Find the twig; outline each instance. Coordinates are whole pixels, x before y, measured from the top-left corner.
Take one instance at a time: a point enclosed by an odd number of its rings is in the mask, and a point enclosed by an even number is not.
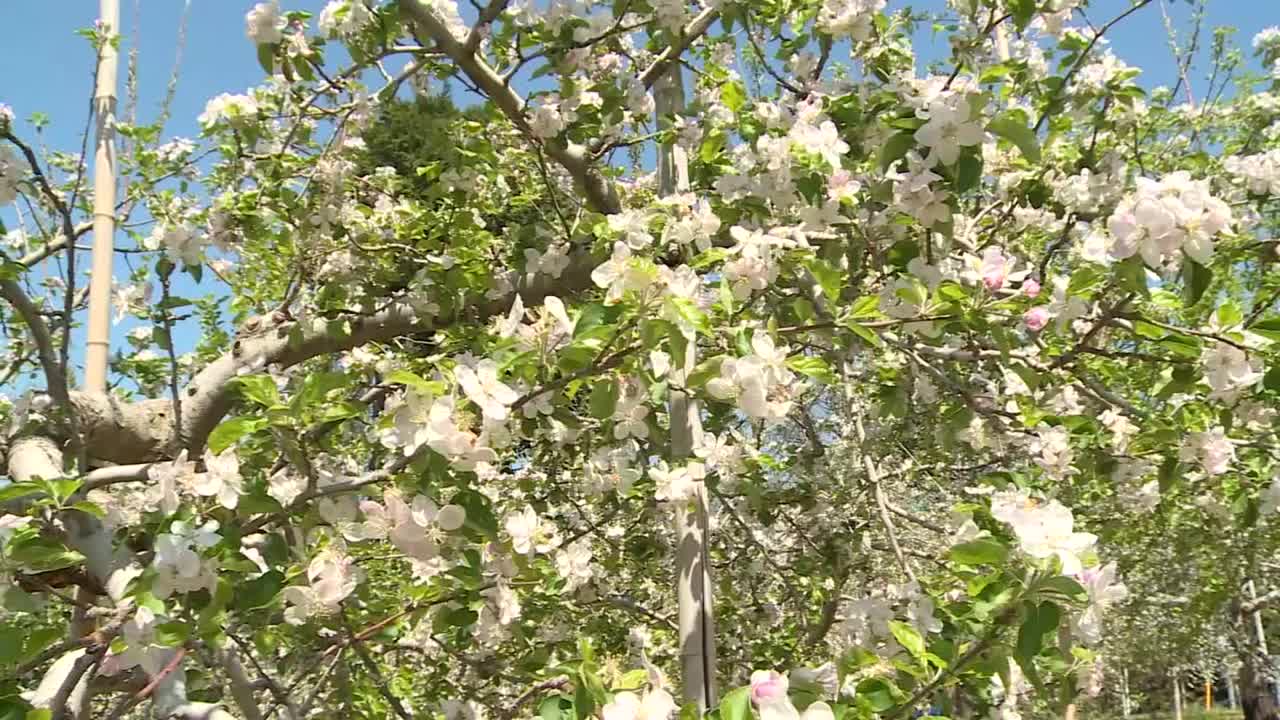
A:
[[[77,658],[52,699],[50,707],[53,720],[66,720],[71,714],[68,705],[68,701],[75,688],[86,673],[101,660],[104,648],[91,652],[87,651]]]
[[[509,719],[515,716],[520,707],[539,695],[549,690],[560,690],[570,683],[568,677],[562,677],[538,683],[520,695],[509,705],[501,711],[501,717]]]
[[[883,490],[879,471],[874,462],[867,451],[867,439],[861,413],[857,413],[855,417],[855,426],[860,445],[859,449],[868,478],[872,484],[874,496],[879,509],[879,514],[895,557],[904,573],[912,582],[918,582],[915,574],[902,551]]]
[[[1045,108],[1034,127],[1034,132],[1040,132],[1049,114],[1062,92],[1066,90],[1075,74],[1081,69],[1093,48],[1102,37],[1115,25],[1146,5],[1150,4],[1154,0],[1140,0],[1139,2],[1123,12],[1100,28],[1082,51],[1076,61],[1068,71],[1050,98]]]
[[[402,720],[412,720],[412,717],[404,707],[400,700],[392,693],[385,678],[361,641],[354,637],[344,615],[342,621],[348,632],[352,637],[349,644],[365,666],[368,673],[379,691]]]

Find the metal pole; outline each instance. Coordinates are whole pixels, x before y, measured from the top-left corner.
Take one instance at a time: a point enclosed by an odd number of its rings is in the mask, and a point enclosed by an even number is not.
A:
[[[696,704],[700,714],[716,706],[716,664],[713,595],[707,549],[709,526],[708,495],[704,484],[698,482],[694,497],[676,507],[678,621],[681,645],[682,696],[685,702]],[[668,406],[671,426],[671,463],[675,465],[690,458],[702,434],[698,403],[682,390],[685,379],[696,365],[696,338],[688,338],[682,362],[677,362],[671,371],[672,379]],[[659,194],[665,196],[688,189],[687,152],[672,141],[661,146],[658,159]],[[673,64],[655,86],[655,111],[658,127],[669,126],[669,116],[682,110],[685,103],[682,73],[679,64]]]
[[[95,94],[96,135],[94,162],[94,203],[93,236],[85,366],[85,391],[93,393],[105,393],[109,349],[111,286],[115,228],[116,170],[115,125],[116,120],[117,50],[114,43],[109,40],[100,47]],[[110,38],[119,36],[119,0],[100,0],[100,15],[103,31]],[[74,245],[74,238],[68,238],[69,244]]]

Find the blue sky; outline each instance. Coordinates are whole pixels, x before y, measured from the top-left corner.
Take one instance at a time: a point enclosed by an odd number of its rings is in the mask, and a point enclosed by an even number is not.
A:
[[[54,121],[44,137],[49,148],[77,149],[91,87],[93,54],[87,43],[73,32],[93,24],[98,3],[87,1],[6,0],[4,11],[6,26],[11,29],[0,49],[0,66],[7,70],[0,86],[0,101],[14,108],[20,133],[26,135],[30,129],[22,121],[34,112],[44,112]],[[191,0],[190,18],[179,83],[167,136],[194,136],[198,133],[196,119],[208,98],[222,92],[237,92],[262,80],[253,48],[244,36],[244,14],[254,3],[240,0]],[[121,0],[125,55],[136,43],[139,54],[139,117],[145,121],[155,117],[174,62],[177,29],[184,5],[183,0]],[[1176,78],[1158,0],[1117,26],[1110,35],[1113,49],[1125,62],[1144,68],[1143,83],[1148,86],[1173,83]],[[1280,0],[1208,0],[1208,26],[1231,25],[1238,28],[1237,42],[1246,45],[1254,34],[1269,25],[1280,23]],[[1089,11],[1089,19],[1098,26],[1128,7],[1128,0],[1097,0]],[[917,36],[917,53],[926,60],[945,54],[946,50],[927,28]],[[1185,28],[1192,6],[1185,0],[1164,0],[1177,28]],[[919,10],[939,10],[943,0],[888,1],[890,11],[909,5]],[[283,8],[319,12],[324,0],[283,0]],[[175,337],[180,352],[190,348],[195,339],[188,330]],[[1202,65],[1192,72],[1193,87],[1200,91],[1208,68]],[[124,92],[125,56],[121,58],[121,96]],[[126,322],[116,328],[119,337],[132,326]],[[474,14],[463,1],[464,15]],[[12,225],[12,213],[1,216]]]

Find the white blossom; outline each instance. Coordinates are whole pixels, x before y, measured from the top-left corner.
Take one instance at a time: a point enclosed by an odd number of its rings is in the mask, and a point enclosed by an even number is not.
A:
[[[279,44],[283,38],[282,32],[286,25],[286,20],[280,13],[278,0],[271,0],[270,2],[258,3],[246,14],[246,36],[256,45]]]

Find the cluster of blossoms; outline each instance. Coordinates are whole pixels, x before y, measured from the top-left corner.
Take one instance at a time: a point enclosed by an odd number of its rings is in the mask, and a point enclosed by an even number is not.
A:
[[[914,137],[917,142],[931,150],[925,160],[927,165],[954,165],[959,158],[962,148],[981,145],[985,138],[984,125],[981,116],[975,113],[968,94],[955,91],[944,91],[934,95],[925,107],[916,111],[917,116],[926,119],[926,123],[916,130]]]
[[[1198,462],[1206,474],[1213,476],[1227,473],[1236,456],[1234,444],[1220,425],[1207,431],[1189,433],[1180,451],[1180,459],[1185,462]]]
[[[1205,381],[1211,388],[1210,398],[1232,402],[1245,392],[1255,387],[1264,377],[1264,365],[1260,357],[1234,345],[1218,342],[1207,346],[1202,354]]]
[[[383,504],[367,499],[360,502],[358,507],[365,519],[361,522],[340,519],[337,524],[345,538],[351,542],[388,540],[409,558],[418,576],[430,576],[441,553],[441,546],[447,539],[447,534],[455,532],[463,526],[466,518],[465,509],[455,503],[441,507],[425,495],[417,495],[408,503],[395,488],[385,490]]]
[[[156,575],[152,590],[157,597],[165,598],[174,592],[185,593],[201,590],[214,591],[217,581],[218,562],[215,558],[202,557],[201,552],[218,544],[221,539],[216,521],[210,520],[198,528],[182,521],[172,522],[169,533],[161,533],[156,537],[153,565]]]
[[[335,614],[340,608],[340,603],[354,591],[360,582],[362,573],[340,542],[335,542],[316,554],[307,567],[305,585],[291,585],[284,590],[283,597],[286,604],[284,619],[291,624],[305,624],[311,617]]]
[[[225,121],[233,125],[246,125],[256,120],[259,112],[259,102],[251,95],[222,93],[209,100],[198,119],[199,125],[207,130],[221,122]]]
[[[926,227],[945,222],[951,218],[951,208],[948,201],[952,194],[945,187],[942,176],[931,170],[932,164],[921,158],[914,150],[906,155],[906,171],[895,169],[886,174],[893,183],[893,195],[894,207],[909,215]]]
[[[774,421],[785,418],[791,407],[791,396],[794,374],[787,366],[788,346],[776,346],[771,336],[762,331],[756,331],[751,340],[752,354],[738,358],[725,358],[720,368],[719,376],[711,379],[707,384],[708,393],[719,400],[736,400],[740,409],[749,417]]]
[[[1151,266],[1158,267],[1177,262],[1180,251],[1203,265],[1211,261],[1215,236],[1229,229],[1233,221],[1232,212],[1225,202],[1211,194],[1208,180],[1193,181],[1189,173],[1180,171],[1170,174],[1158,181],[1142,177],[1136,179],[1137,189],[1119,203],[1107,223],[1112,239],[1109,253],[1113,258],[1122,259],[1138,254]]]
[[[1044,503],[1033,498],[1024,491],[1015,489],[995,492],[991,498],[991,513],[994,518],[1009,525],[1018,539],[1021,550],[1030,557],[1037,559],[1058,558],[1063,575],[1078,576],[1084,570],[1083,557],[1093,549],[1098,539],[1094,534],[1074,532],[1074,518],[1071,510],[1054,499]]]
[[[1040,427],[1030,449],[1035,455],[1035,461],[1044,471],[1047,476],[1056,480],[1062,480],[1074,471],[1071,465],[1074,455],[1071,445],[1071,433],[1064,426]]]
[[[281,42],[287,22],[280,12],[278,0],[272,0],[269,2],[256,4],[246,15],[246,37],[256,45],[273,45]]]
[[[1126,170],[1123,160],[1117,155],[1112,155],[1101,162],[1102,172],[1096,172],[1087,167],[1081,169],[1077,174],[1060,176],[1051,181],[1055,197],[1070,211],[1085,214],[1095,214],[1119,201],[1123,192]]]
[[[358,0],[330,0],[321,11],[317,21],[319,29],[327,36],[351,36],[356,34],[373,19],[373,14],[365,3]]]
[[[848,647],[856,647],[873,651],[882,658],[891,659],[904,652],[892,630],[892,624],[899,617],[905,618],[905,622],[923,637],[942,631],[942,624],[935,616],[936,607],[933,598],[922,591],[918,583],[913,581],[900,585],[890,585],[886,588],[846,602],[840,608],[840,622],[833,629],[838,643]]]
[[[479,466],[489,466],[496,461],[497,455],[488,444],[491,434],[484,432],[478,436],[474,432],[460,427],[456,413],[456,399],[451,395],[436,397],[429,392],[410,387],[390,405],[390,424],[380,430],[379,437],[384,446],[401,450],[407,457],[425,446],[450,459],[458,468],[475,469]],[[467,382],[481,407],[492,414],[486,417],[506,419],[510,401],[514,401],[514,391],[496,379],[490,366],[470,370],[466,375]]]
[[[873,28],[875,15],[885,8],[887,0],[825,0],[818,15],[818,28],[834,37],[850,37],[858,41],[864,41],[868,39]]]
[[[240,496],[244,494],[237,455],[233,447],[215,455],[206,449],[203,458],[206,469],[203,473],[196,472],[194,463],[189,461],[185,449],[172,462],[152,465],[148,470],[148,478],[153,485],[148,497],[147,505],[149,509],[157,509],[167,516],[176,512],[180,504],[180,491],[203,497],[214,497],[222,507],[233,509],[237,507]]]
[[[1244,156],[1231,156],[1223,159],[1224,170],[1238,178],[1250,192],[1261,195],[1280,196],[1280,149],[1274,149],[1262,153]]]
[[[775,671],[759,670],[752,673],[750,681],[750,696],[761,720],[835,720],[834,709],[824,700],[818,700],[809,704],[802,714],[795,706],[789,697],[790,679],[786,676]],[[834,667],[824,666],[827,670],[823,675],[835,675]],[[793,671],[791,675],[798,675],[800,671]],[[827,696],[831,696],[832,692],[823,692]]]

